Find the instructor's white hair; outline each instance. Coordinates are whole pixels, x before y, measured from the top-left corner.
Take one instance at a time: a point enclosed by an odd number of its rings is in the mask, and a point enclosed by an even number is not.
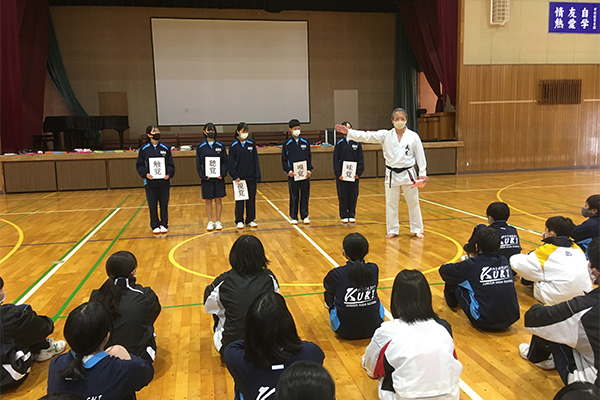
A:
[[[396,113],[400,112],[400,113],[404,114],[404,115],[408,121],[408,115],[406,111],[402,108],[395,108],[393,112],[392,113],[391,118],[393,119]]]

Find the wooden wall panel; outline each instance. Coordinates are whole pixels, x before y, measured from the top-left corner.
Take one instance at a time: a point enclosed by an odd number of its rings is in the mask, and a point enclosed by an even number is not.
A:
[[[490,65],[468,66],[462,65],[459,72],[457,111],[457,139],[465,142],[464,148],[458,151],[458,172],[548,168],[599,165],[598,139],[600,126],[600,65]],[[582,79],[582,103],[575,105],[537,105],[538,82],[545,79]]]
[[[57,190],[56,176],[54,162],[49,161],[47,162],[36,162],[38,163],[23,162],[7,163],[3,165],[3,169],[5,182],[5,189],[6,193],[32,192],[55,191]]]
[[[90,160],[88,161],[58,161],[55,163],[56,167],[57,182],[58,190],[71,190],[94,189],[107,189],[107,179],[106,164],[104,160]]]

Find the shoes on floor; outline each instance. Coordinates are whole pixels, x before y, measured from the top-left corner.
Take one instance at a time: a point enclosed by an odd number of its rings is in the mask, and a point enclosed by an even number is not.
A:
[[[354,218],[350,218],[348,219],[350,223],[356,223],[356,219]]]
[[[251,228],[254,228],[258,226],[258,224],[254,221],[252,221],[248,223],[247,226]]]
[[[207,231],[213,231],[215,228],[215,223],[213,221],[209,221],[207,225]]]
[[[168,229],[162,225],[159,227],[160,233],[167,233],[168,231]]]
[[[544,370],[554,370],[555,368],[555,364],[552,353],[547,360],[536,363],[534,364],[538,367]],[[528,343],[521,343],[519,346],[519,352],[522,358],[529,360],[528,357],[530,346]]]
[[[294,219],[293,219],[289,222],[293,225],[297,225],[298,224],[298,220]]]
[[[223,227],[220,221],[216,221],[215,224],[215,229],[218,230],[222,230],[223,228]]]
[[[54,341],[51,337],[46,340],[50,343],[50,348],[42,350],[38,353],[34,355],[34,360],[37,362],[42,362],[48,360],[64,351],[66,347],[66,342],[63,340]]]
[[[348,218],[344,218],[340,221],[345,224],[349,222],[349,219]]]
[[[303,223],[306,224],[310,224],[310,221],[308,217],[307,217],[303,219]]]
[[[244,223],[242,222],[238,222],[237,225],[237,229],[244,229]]]
[[[160,234],[161,232],[160,227],[156,227],[158,228],[154,228],[153,231],[154,234]]]

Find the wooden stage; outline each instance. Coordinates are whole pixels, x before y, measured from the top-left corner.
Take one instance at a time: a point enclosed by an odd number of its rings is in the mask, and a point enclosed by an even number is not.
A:
[[[443,263],[457,260],[475,225],[484,222],[486,205],[499,199],[511,205],[510,223],[518,228],[525,253],[539,246],[545,219],[557,215],[569,216],[576,224],[584,221],[579,211],[588,195],[600,192],[600,169],[434,176],[420,194],[426,238],[420,241],[409,234],[406,205],[400,202],[401,233],[397,239],[385,240],[384,182],[382,178],[361,179],[356,224],[342,226],[338,214],[334,180],[312,181],[310,205],[311,226],[293,226],[287,222],[288,197],[287,184],[276,182],[258,184],[257,229],[235,230],[232,191],[224,200],[223,231],[207,233],[204,206],[198,187],[173,187],[171,191],[169,233],[160,237],[151,233],[143,188],[0,195],[0,268],[9,302],[27,302],[39,313],[53,317],[56,322],[54,338],[61,339],[66,315],[105,281],[104,263],[108,255],[119,250],[130,250],[138,258],[138,282],[154,288],[164,308],[155,325],[158,347],[154,381],[139,393],[138,399],[233,399],[233,382],[212,343],[212,319],[202,306],[204,288],[214,276],[228,269],[228,252],[235,239],[242,233],[252,233],[261,239],[302,338],[317,343],[326,354],[325,365],[336,381],[337,399],[377,399],[377,382],[368,378],[361,366],[361,357],[369,340],[350,342],[336,338],[330,327],[322,297],[322,279],[333,264],[344,263],[341,244],[346,233],[362,232],[371,243],[367,260],[379,264],[381,281],[378,294],[388,310],[393,280],[398,271],[406,268],[423,270],[431,285],[435,310],[452,324],[457,354],[463,365],[461,399],[550,399],[563,386],[556,371],[544,371],[519,357],[518,344],[529,341],[522,318],[504,333],[484,333],[472,328],[463,312],[451,312],[444,303],[441,280],[436,269]],[[5,400],[36,399],[45,394],[48,362],[35,364],[27,381],[17,390],[1,394]],[[516,283],[522,314],[535,303],[530,289]]]

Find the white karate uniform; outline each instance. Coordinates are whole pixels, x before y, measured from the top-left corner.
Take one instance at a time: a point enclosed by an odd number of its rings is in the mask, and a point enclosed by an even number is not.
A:
[[[384,158],[387,166],[394,168],[405,168],[410,167],[410,172],[415,180],[420,176],[426,176],[426,160],[422,144],[418,134],[407,128],[399,142],[395,129],[381,130],[368,132],[349,129],[347,139],[367,143],[379,143],[382,147]],[[385,183],[386,209],[386,226],[388,234],[399,234],[398,205],[401,188],[404,195],[408,208],[411,233],[423,233],[423,225],[417,188],[412,188],[412,182],[407,171],[400,173],[395,173],[386,168]],[[419,169],[418,175],[413,167],[416,163]]]

